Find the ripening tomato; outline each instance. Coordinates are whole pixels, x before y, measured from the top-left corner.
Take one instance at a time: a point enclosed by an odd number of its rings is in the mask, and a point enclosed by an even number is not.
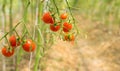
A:
[[[52,24],[54,23],[54,20],[50,13],[51,12],[46,12],[45,14],[44,12],[42,19],[45,23]]]
[[[60,29],[60,25],[52,24],[54,25],[50,25],[51,32],[52,31],[56,32]]]
[[[67,13],[64,13],[60,15],[60,18],[64,20],[65,19],[67,18]]]
[[[64,40],[69,41],[74,41],[75,40],[75,36],[72,34],[68,34],[64,36]]]
[[[70,35],[69,38],[70,41],[74,41],[75,40],[75,36],[74,35]]]
[[[36,45],[32,40],[28,39],[27,39],[23,45],[22,44],[22,48],[27,52],[30,52],[35,50],[36,49]]]
[[[65,22],[63,25],[63,31],[65,32],[69,32],[72,28],[72,24]]]
[[[9,57],[13,55],[14,53],[14,49],[10,50],[5,47],[2,48],[2,53],[5,57]]]
[[[21,45],[20,44],[20,40],[15,38],[17,37],[15,35],[11,35],[13,36],[10,36],[9,41],[11,46],[14,47]]]

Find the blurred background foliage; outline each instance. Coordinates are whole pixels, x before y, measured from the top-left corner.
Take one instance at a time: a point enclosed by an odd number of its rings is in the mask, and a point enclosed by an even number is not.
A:
[[[84,17],[88,18],[94,21],[98,20],[103,22],[103,24],[119,24],[120,22],[120,8],[119,10],[120,6],[120,0],[68,0],[71,8],[73,11],[79,13],[79,15],[84,15]],[[5,10],[6,15],[10,16],[9,15],[9,13],[10,1],[13,1],[12,10],[12,14],[14,14],[13,18],[16,16],[14,15],[21,14],[22,16],[22,11],[29,0],[4,0],[0,0],[0,24],[1,22],[2,24],[3,14],[3,10]],[[65,0],[57,0],[56,2],[60,9],[66,9],[67,5],[66,7]],[[35,12],[35,8],[36,2],[32,0],[31,1],[31,5],[32,7],[30,8],[33,8],[33,11],[31,12],[29,9],[28,14],[30,13],[33,13]],[[0,25],[1,27],[1,24]]]

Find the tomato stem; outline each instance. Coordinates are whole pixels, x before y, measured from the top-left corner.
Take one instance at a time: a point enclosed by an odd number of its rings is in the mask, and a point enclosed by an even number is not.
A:
[[[13,21],[12,16],[12,10],[13,6],[12,8],[13,2],[13,0],[10,1],[9,14],[9,28],[10,30],[13,26],[13,22],[12,24]],[[10,36],[12,34],[10,31]]]
[[[22,40],[23,40],[25,36],[27,33],[28,32],[24,31],[22,36],[21,39]]]
[[[18,25],[14,25],[16,26],[10,30],[10,31],[3,35],[3,36],[0,40],[0,41],[5,37],[11,32],[15,29],[16,29],[16,27],[23,21],[21,21],[16,24]]]
[[[30,33],[27,28],[26,24],[24,22],[24,26],[26,30],[26,31],[32,40],[33,40],[33,39]]]
[[[15,28],[14,30],[15,32],[18,37],[19,39],[20,37],[17,31],[16,30]]]
[[[54,5],[56,8],[58,16],[61,16],[60,15],[60,13],[58,8],[55,2],[55,0],[53,0]],[[62,22],[61,18],[60,21],[61,22]],[[61,17],[59,17],[59,18],[60,18]]]
[[[67,5],[72,18],[73,19],[73,23],[77,31],[77,34],[79,34],[79,31],[76,24],[75,19],[73,16],[71,9],[67,0],[65,0]]]
[[[5,35],[5,40],[6,38],[7,43],[9,46],[7,51],[9,51],[10,45],[10,44],[6,36]]]

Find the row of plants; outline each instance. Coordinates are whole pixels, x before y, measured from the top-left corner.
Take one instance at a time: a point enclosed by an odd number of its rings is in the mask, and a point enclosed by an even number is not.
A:
[[[30,70],[33,71],[33,70],[31,70],[31,62],[33,58],[32,56],[34,55],[35,56],[34,60],[34,71],[36,71],[38,71],[40,60],[44,55],[47,50],[57,41],[56,39],[67,41],[72,42],[70,41],[75,41],[75,39],[79,33],[75,19],[73,15],[68,1],[67,0],[63,1],[66,5],[67,6],[66,9],[63,9],[57,5],[57,1],[55,0],[46,0],[42,1],[38,0],[33,1],[29,0],[22,1],[23,3],[23,9],[22,17],[16,24],[15,26],[13,23],[13,19],[14,19],[12,11],[13,9],[12,7],[13,1],[10,2],[10,7],[9,12],[10,10],[9,17],[9,25],[4,26],[5,30],[3,35],[0,39],[0,41],[4,41],[6,43],[2,45],[1,51],[2,55],[8,59],[10,57],[14,59],[15,58],[17,58],[15,62],[15,71],[19,71],[18,66],[21,60],[24,53],[30,53],[30,60],[28,65],[29,69]],[[4,22],[3,26],[4,25],[7,23],[6,20],[6,13],[4,8],[6,5],[4,2],[3,7],[4,12],[3,10]],[[9,30],[6,30],[6,27],[9,26]],[[30,12],[30,13],[27,12],[31,11]],[[5,71],[5,69],[2,70]]]

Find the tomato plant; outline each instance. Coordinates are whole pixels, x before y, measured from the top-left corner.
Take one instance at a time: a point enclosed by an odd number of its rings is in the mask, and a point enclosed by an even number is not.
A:
[[[7,47],[2,48],[2,50],[1,52],[4,56],[9,57],[13,55],[15,50],[17,51],[17,54],[12,58],[15,58],[15,64],[14,62],[15,68],[15,70],[13,71],[17,71],[19,69],[19,65],[18,64],[22,58],[20,57],[25,55],[27,54],[23,54],[22,55],[23,51],[29,52],[33,52],[36,48],[36,52],[34,53],[30,53],[29,70],[33,69],[33,66],[30,66],[32,62],[31,59],[34,58],[34,57],[31,56],[35,56],[35,61],[34,59],[33,62],[35,63],[34,66],[34,71],[38,71],[39,66],[39,62],[40,60],[44,55],[47,49],[53,45],[55,40],[56,39],[60,40],[62,39],[68,41],[73,41],[74,43],[75,36],[74,38],[74,34],[72,35],[69,33],[78,33],[78,31],[76,29],[75,20],[72,13],[71,8],[68,3],[70,3],[66,1],[68,0],[62,1],[60,2],[64,3],[62,2],[66,2],[66,8],[61,7],[57,1],[58,0],[44,0],[38,1],[40,0],[33,0],[31,3],[31,0],[26,1],[22,0],[20,5],[22,5],[22,9],[19,10],[24,10],[19,12],[21,16],[17,19],[13,17],[12,16],[12,10],[15,10],[13,9],[12,8],[12,1],[8,1],[10,2],[10,9],[8,8],[2,9],[3,15],[2,15],[3,17],[4,19],[2,23],[3,27],[3,34],[4,34],[2,38],[0,38],[0,42],[3,38],[5,38],[3,42],[4,43],[6,44],[2,45]],[[10,19],[9,20],[9,24],[8,21],[7,23],[8,19],[7,17],[4,17],[7,14],[5,10],[7,9],[11,10],[10,11],[9,15],[8,15]],[[18,19],[20,19],[18,23],[14,24]],[[17,49],[16,47],[20,45],[22,46]],[[3,3],[7,3],[7,0],[3,0],[6,1]],[[15,16],[16,16],[17,13],[13,15]],[[17,28],[18,24],[19,26],[17,30]],[[6,26],[9,28],[8,30],[6,27]],[[6,8],[5,4],[3,4]],[[19,11],[14,11],[17,12]],[[69,18],[68,16],[69,13]],[[66,34],[68,35],[63,35]],[[25,39],[28,38],[30,39]],[[5,48],[8,47],[10,48]],[[72,29],[73,27],[73,31]],[[9,36],[9,40],[8,38]],[[18,1],[19,3],[19,0]],[[66,9],[67,8],[69,9]],[[33,24],[34,23],[36,24]]]
[[[13,55],[14,53],[14,49],[10,50],[10,48],[6,49],[8,48],[4,47],[2,49],[2,53],[5,57],[9,57]]]
[[[35,50],[36,49],[36,45],[31,39],[27,39],[22,46],[23,49],[27,52],[31,52]]]
[[[54,21],[53,17],[52,17],[50,12],[47,12],[43,14],[42,19],[45,23],[52,24],[54,23]]]
[[[67,13],[62,13],[60,16],[60,18],[64,20],[65,19],[67,18]]]
[[[65,32],[69,32],[72,28],[72,24],[68,23],[69,22],[64,22],[63,27],[63,31]]]

